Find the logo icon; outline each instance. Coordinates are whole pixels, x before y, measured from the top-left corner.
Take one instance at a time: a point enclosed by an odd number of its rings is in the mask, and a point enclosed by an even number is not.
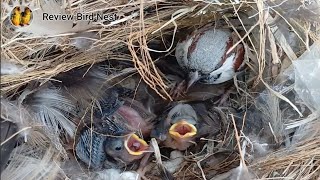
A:
[[[16,26],[17,27],[22,27],[30,25],[31,21],[32,21],[33,15],[31,9],[28,7],[21,6],[17,6],[12,9],[10,17],[12,25]]]

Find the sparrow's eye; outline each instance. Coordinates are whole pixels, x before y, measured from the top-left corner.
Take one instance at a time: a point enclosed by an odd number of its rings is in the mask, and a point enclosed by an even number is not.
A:
[[[114,150],[119,151],[123,149],[121,148],[123,147],[119,146],[114,148],[116,149]]]

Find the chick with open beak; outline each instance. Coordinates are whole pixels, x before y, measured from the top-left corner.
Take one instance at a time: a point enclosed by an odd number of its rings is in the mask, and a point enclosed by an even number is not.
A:
[[[198,81],[207,84],[217,84],[222,83],[228,81],[232,79],[236,72],[240,70],[244,63],[244,50],[243,46],[240,42],[235,48],[231,49],[239,40],[237,36],[228,29],[221,29],[213,27],[203,27],[189,35],[185,40],[179,42],[176,47],[175,55],[178,63],[189,75],[189,79],[187,85],[187,89],[193,84]]]
[[[148,133],[148,131],[141,130],[150,125],[146,120],[149,114],[150,113],[143,113],[143,108],[137,103],[131,107],[119,97],[114,98],[109,97],[100,101],[100,107],[95,109],[93,113],[93,117],[90,117],[90,112],[85,116],[86,122],[84,122],[84,127],[80,134],[80,137],[76,145],[76,156],[89,167],[96,169],[117,167],[125,165],[143,157],[145,153],[150,151],[149,145],[141,138],[136,133],[142,132],[143,135]]]
[[[198,124],[198,118],[196,113],[192,106],[188,104],[178,104],[170,110],[165,120],[160,122],[158,128],[154,129],[151,135],[152,136],[160,140],[164,146],[180,150],[184,150],[193,144],[195,139],[198,132],[197,126]]]
[[[225,115],[221,109],[206,103],[193,102],[193,103],[188,104],[179,103],[172,108],[165,111],[162,116],[160,116],[157,122],[158,123],[152,131],[151,136],[157,139],[161,145],[174,149],[181,150],[185,150],[196,142],[200,142],[200,138],[211,138],[215,139],[220,137],[221,132],[223,132],[226,125],[226,120]]]
[[[150,148],[146,141],[145,141],[135,134],[127,134],[129,135],[125,135],[123,138],[115,137],[111,137],[107,138],[107,142],[104,147],[105,147],[105,151],[107,154],[111,156],[115,159],[126,164],[128,164],[143,157],[145,153],[150,151]]]
[[[77,157],[89,167],[95,169],[108,168],[121,167],[125,165],[129,164],[134,161],[142,158],[145,152],[149,151],[149,146],[146,141],[145,141],[137,135],[127,129],[122,122],[118,122],[115,118],[106,118],[101,120],[97,119],[94,119],[94,124],[88,124],[84,127],[79,136],[76,146],[75,150]]]

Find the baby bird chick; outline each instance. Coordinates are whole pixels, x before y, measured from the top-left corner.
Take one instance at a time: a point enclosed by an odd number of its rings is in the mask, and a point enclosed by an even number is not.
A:
[[[150,150],[149,146],[146,141],[145,141],[135,134],[131,133],[122,138],[116,137],[112,137],[108,138],[107,142],[109,142],[109,144],[105,146],[105,151],[106,153],[114,158],[123,162],[126,164],[128,164],[143,157],[145,152],[149,152]]]
[[[167,116],[164,120],[160,122],[158,128],[153,130],[152,135],[161,141],[163,141],[163,144],[166,146],[174,149],[183,150],[187,149],[193,142],[195,138],[197,133],[198,119],[197,115],[194,109],[190,105],[186,104],[179,104],[172,108],[169,112]]]
[[[121,167],[143,157],[145,150],[146,152],[149,148],[148,144],[145,141],[135,134],[129,131],[121,122],[117,122],[114,118],[106,118],[102,120],[93,119],[94,123],[90,129],[90,123],[81,131],[80,136],[77,143],[75,148],[77,157],[83,162],[90,168],[96,169],[109,168]]]
[[[142,132],[142,136],[149,136],[152,126],[148,121],[152,119],[152,114],[147,112],[140,103],[128,98],[124,98],[118,97],[123,93],[121,89],[111,88],[99,102],[99,108],[96,108],[93,113],[93,117],[92,121],[89,121],[91,118],[89,114],[85,116],[86,121],[84,130],[82,130],[76,149],[76,153],[80,160],[90,167],[96,169],[116,167],[129,164],[134,161],[142,158],[145,154],[145,153],[150,151],[149,145],[141,138],[136,133]]]
[[[222,113],[216,108],[208,108],[202,103],[185,104],[179,103],[169,110],[168,114],[164,117],[160,119],[154,130],[152,131],[151,136],[159,140],[164,146],[179,150],[185,150],[193,144],[195,144],[195,141],[202,137],[207,137],[209,136],[214,137],[220,132],[223,127],[225,123],[225,119]]]

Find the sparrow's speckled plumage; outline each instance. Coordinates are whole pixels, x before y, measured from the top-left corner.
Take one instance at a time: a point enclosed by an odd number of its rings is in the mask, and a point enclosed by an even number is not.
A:
[[[244,49],[241,43],[234,48],[231,52],[227,53],[227,51],[239,40],[230,30],[226,29],[220,29],[213,27],[205,27],[195,31],[184,40],[179,42],[176,47],[175,55],[178,63],[189,75],[188,89],[194,82],[199,80],[203,83],[208,84],[217,84],[225,82],[232,79],[236,72],[240,70],[243,63]]]

